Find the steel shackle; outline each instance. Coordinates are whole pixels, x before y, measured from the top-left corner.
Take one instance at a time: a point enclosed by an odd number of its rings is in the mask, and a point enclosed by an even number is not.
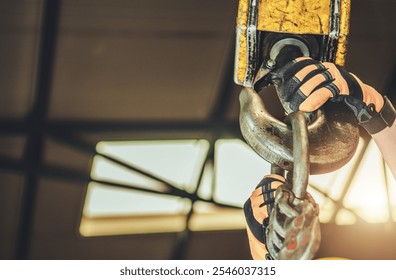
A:
[[[352,112],[341,106],[328,102],[321,109],[317,111],[315,119],[308,126],[309,148],[310,174],[321,174],[334,171],[345,165],[352,157],[357,149],[359,137],[359,131],[358,126]],[[240,126],[243,137],[256,153],[270,163],[276,165],[285,170],[293,170],[293,135],[291,126],[271,115],[267,110],[263,101],[257,92],[252,88],[244,87],[240,94]]]

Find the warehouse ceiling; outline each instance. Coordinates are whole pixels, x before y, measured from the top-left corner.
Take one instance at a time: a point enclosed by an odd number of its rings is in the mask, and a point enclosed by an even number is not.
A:
[[[78,234],[78,226],[80,221],[96,145],[100,140],[208,139],[210,143],[219,138],[240,138],[238,119],[239,110],[238,95],[240,88],[233,83],[235,24],[238,0],[152,0],[148,1],[128,0],[85,0],[49,1],[31,0],[15,1],[0,1],[0,215],[0,258],[81,259],[85,258],[118,259],[161,259],[178,258],[203,259],[250,258],[243,230],[200,232],[192,232],[186,242],[185,234],[168,233],[143,235],[124,235],[86,238]],[[352,4],[351,27],[346,68],[395,101],[396,87],[396,29],[393,20],[396,2],[392,0],[354,0]],[[374,258],[395,258],[396,253],[389,252]],[[371,227],[367,236],[381,232],[381,227]],[[347,235],[354,229],[344,228],[340,231]],[[329,242],[335,240],[334,235],[328,234]],[[334,227],[326,232],[338,232]],[[214,152],[209,150],[209,158]]]

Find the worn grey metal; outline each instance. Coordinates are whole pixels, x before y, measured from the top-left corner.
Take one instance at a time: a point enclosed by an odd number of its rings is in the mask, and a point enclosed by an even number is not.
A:
[[[309,153],[308,149],[309,145],[306,115],[302,112],[294,112],[288,116],[287,121],[291,123],[293,134],[293,155],[295,162],[293,172],[292,182],[288,182],[278,188],[275,197],[274,209],[270,214],[270,221],[266,233],[267,248],[272,257],[276,259],[312,259],[315,255],[320,244],[321,238],[319,219],[319,207],[307,191],[309,170]]]
[[[302,54],[302,56],[312,56],[308,47],[305,43],[298,39],[292,38],[285,38],[276,42],[272,47],[270,51],[270,60],[271,60],[275,62],[279,54],[284,47],[292,45],[297,47],[301,50]]]
[[[293,186],[292,190],[297,199],[304,199],[306,194],[306,190],[308,183],[308,178],[310,173],[309,152],[309,142],[306,115],[300,111],[290,113],[285,121],[290,122],[292,127],[293,139],[293,158],[295,159],[294,163],[293,174]]]
[[[315,119],[308,125],[310,173],[313,174],[319,174],[331,172],[340,168],[344,165],[351,159],[355,152],[358,144],[359,132],[355,119],[350,111],[342,107],[329,103],[316,113]],[[284,122],[273,117],[267,110],[261,98],[255,90],[251,88],[243,88],[240,94],[240,126],[242,134],[246,141],[253,149],[256,153],[269,162],[287,170],[293,170],[293,135],[291,127]]]

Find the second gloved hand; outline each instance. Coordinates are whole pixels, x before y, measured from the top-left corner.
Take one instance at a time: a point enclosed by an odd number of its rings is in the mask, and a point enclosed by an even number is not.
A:
[[[281,176],[275,174],[271,174],[264,177],[252,193],[250,197],[244,205],[244,212],[247,224],[247,231],[249,240],[249,244],[252,257],[256,260],[263,259],[271,259],[271,258],[266,247],[266,229],[269,223],[269,216],[274,206],[274,194],[277,188],[285,182],[285,179]]]

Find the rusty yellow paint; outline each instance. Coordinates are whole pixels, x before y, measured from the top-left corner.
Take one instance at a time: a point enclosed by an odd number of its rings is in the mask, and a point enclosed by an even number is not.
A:
[[[347,37],[345,36],[340,36],[338,42],[338,44],[335,59],[335,64],[336,64],[340,66],[344,66],[345,62],[345,59],[347,51]]]
[[[247,49],[246,34],[244,33],[245,34],[240,34],[240,36],[238,48],[238,53],[237,62],[238,66],[237,71],[237,83],[239,84],[243,84],[244,82],[247,69]]]
[[[335,0],[258,0],[258,20],[256,28],[261,31],[282,32],[296,34],[330,35],[331,5]],[[248,20],[250,4],[250,0],[239,0],[237,20],[236,21],[237,27],[236,29],[237,35],[234,79],[237,84],[244,85],[247,80],[247,75],[249,65],[248,56],[247,36]],[[340,11],[340,22],[339,31],[337,35],[338,43],[335,58],[335,63],[341,66],[344,66],[347,47],[347,37],[349,33],[350,5],[351,0],[340,0],[339,13]]]
[[[259,3],[258,30],[278,32],[284,32],[296,34],[329,34],[330,0],[260,0]]]
[[[237,28],[237,44],[236,71],[235,76],[236,74],[236,82],[239,84],[243,84],[245,77],[247,69],[247,33],[246,35],[247,24],[249,5],[249,0],[240,0],[238,5]]]
[[[247,24],[248,13],[249,7],[249,1],[247,0],[240,0],[239,3],[238,7],[237,24],[239,26],[246,26]]]
[[[341,0],[340,13],[340,27],[338,43],[336,55],[335,63],[341,66],[344,66],[345,62],[345,58],[347,50],[347,37],[349,33],[349,29],[350,13],[351,5],[350,0]]]

